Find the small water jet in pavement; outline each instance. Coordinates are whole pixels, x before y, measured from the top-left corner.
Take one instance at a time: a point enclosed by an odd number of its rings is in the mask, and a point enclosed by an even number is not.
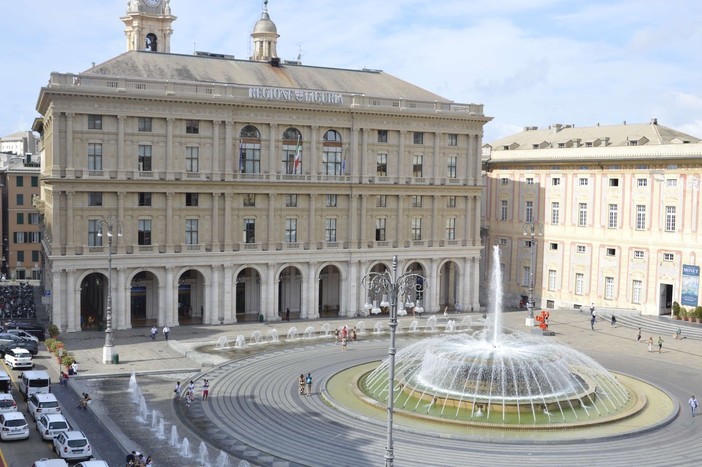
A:
[[[381,334],[384,330],[383,323],[381,322],[376,322],[374,326],[374,328],[373,332],[376,334]]]
[[[210,463],[208,449],[207,445],[202,440],[199,445],[198,452],[198,461],[200,465],[209,467],[211,465]]]
[[[192,456],[192,453],[190,449],[190,445],[189,441],[187,437],[184,437],[180,445],[180,449],[179,452],[180,456],[188,458]]]
[[[257,330],[256,330],[252,332],[249,342],[252,343],[259,344],[261,341],[261,332]]]
[[[274,329],[270,329],[267,334],[267,340],[270,342],[275,342],[273,343],[279,342],[278,330]]]
[[[157,438],[161,439],[165,439],[165,421],[162,416],[161,418],[160,416],[156,432],[156,434]]]
[[[171,428],[171,434],[169,444],[174,447],[178,447],[179,443],[179,438],[177,428],[174,424]]]
[[[293,326],[294,327],[289,328],[286,338],[288,340],[293,340],[298,338],[298,333],[297,328]]]
[[[228,337],[224,336],[221,336],[218,340],[215,346],[215,350],[225,350],[229,349],[229,341]]]
[[[214,467],[231,467],[231,465],[229,457],[224,451],[220,451],[220,452],[215,462]]]
[[[316,336],[315,328],[313,326],[309,326],[304,330],[303,337],[306,339],[310,339]]]
[[[246,343],[246,339],[245,338],[243,335],[239,334],[236,339],[235,344],[235,348],[241,348],[245,347]]]

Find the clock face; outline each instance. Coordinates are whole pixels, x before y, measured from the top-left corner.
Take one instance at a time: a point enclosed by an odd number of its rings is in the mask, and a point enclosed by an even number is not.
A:
[[[146,5],[151,7],[155,7],[159,5],[161,2],[161,0],[143,0]]]

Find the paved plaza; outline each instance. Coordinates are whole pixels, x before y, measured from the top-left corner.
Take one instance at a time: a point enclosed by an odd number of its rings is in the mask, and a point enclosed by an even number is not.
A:
[[[329,320],[239,324],[218,326],[187,326],[171,328],[170,342],[164,341],[162,332],[155,343],[148,338],[148,328],[114,332],[120,364],[101,364],[104,334],[92,331],[61,336],[80,364],[80,375],[70,383],[77,391],[101,378],[117,381],[126,388],[126,379],[132,372],[157,389],[145,397],[196,448],[204,440],[212,456],[221,450],[228,452],[232,460],[245,459],[253,465],[378,465],[383,463],[386,425],[384,416],[372,420],[330,408],[323,397],[326,381],[340,369],[387,357],[388,333],[376,334],[372,332],[375,322],[387,323],[387,318],[342,318]],[[550,321],[555,340],[583,351],[613,371],[633,375],[665,390],[680,406],[680,411],[667,425],[645,433],[601,439],[585,439],[574,442],[554,442],[538,436],[532,442],[516,444],[506,439],[486,439],[468,428],[464,437],[422,433],[400,425],[394,430],[396,465],[612,465],[697,465],[702,457],[702,448],[697,441],[702,433],[701,420],[691,418],[686,402],[692,393],[702,396],[702,325],[618,313],[618,324],[612,327],[608,321],[597,321],[594,332],[590,330],[589,313],[570,310],[552,312]],[[356,325],[362,319],[368,331],[344,353],[329,339],[311,339],[303,345],[285,343],[288,330],[295,325],[300,333],[308,327]],[[171,380],[182,375],[211,379],[213,396],[206,404],[198,400],[189,408],[171,400]],[[282,343],[264,352],[213,352],[216,342],[223,336],[233,342],[240,334],[248,341],[257,330],[264,339],[274,328]],[[124,450],[134,445],[151,453],[149,436],[131,434],[120,422],[106,421]],[[297,394],[296,377],[309,370],[316,377],[312,397],[301,397]],[[504,314],[506,328],[525,331],[523,311]],[[644,340],[660,336],[665,340],[662,353],[649,353]],[[458,322],[467,315],[479,324],[482,315],[474,313],[450,316]],[[400,327],[407,330],[413,318],[402,317]],[[672,338],[677,326],[682,327],[683,340]],[[642,327],[642,343],[636,343],[636,327]],[[403,333],[398,333],[398,347],[402,349]],[[151,384],[160,373],[161,386]],[[436,315],[440,330],[445,318]],[[106,419],[97,409],[92,417]]]

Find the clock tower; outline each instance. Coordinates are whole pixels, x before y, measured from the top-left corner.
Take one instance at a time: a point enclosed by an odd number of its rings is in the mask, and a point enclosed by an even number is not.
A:
[[[129,0],[127,14],[120,19],[125,23],[125,32],[127,39],[127,51],[141,50],[170,53],[170,39],[173,31],[171,26],[176,17],[171,15],[170,0]]]

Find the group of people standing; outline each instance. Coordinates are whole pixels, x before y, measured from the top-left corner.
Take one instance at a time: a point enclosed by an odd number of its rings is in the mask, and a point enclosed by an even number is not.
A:
[[[309,371],[306,376],[304,374],[300,374],[298,381],[298,385],[299,395],[303,395],[310,396],[312,391],[312,377]]]
[[[154,341],[156,340],[158,333],[158,329],[155,325],[151,328],[149,337]],[[165,326],[164,326],[162,331],[165,339],[167,342],[169,339],[170,329],[167,325]]]
[[[647,341],[648,347],[648,352],[653,352],[654,341],[653,336],[650,336]],[[660,335],[657,342],[658,348],[658,353],[662,353],[662,348],[664,341]],[[636,338],[637,342],[640,342],[642,338],[642,332],[640,326],[637,331],[637,333]]]
[[[151,456],[146,457],[141,453],[137,451],[133,451],[127,455],[126,460],[126,467],[152,467],[153,464]]]
[[[183,389],[180,382],[178,381],[175,386],[174,391],[174,399],[179,400],[184,397],[186,404],[188,408],[195,398],[195,392],[196,388],[195,384],[192,379],[185,389],[185,395],[183,395]],[[202,400],[208,400],[210,383],[208,379],[204,379],[202,386]]]
[[[349,330],[347,325],[345,325],[340,328],[335,328],[335,337],[337,345],[341,341],[342,350],[347,350],[347,345],[349,340],[353,341],[357,341],[357,331],[356,326]]]

